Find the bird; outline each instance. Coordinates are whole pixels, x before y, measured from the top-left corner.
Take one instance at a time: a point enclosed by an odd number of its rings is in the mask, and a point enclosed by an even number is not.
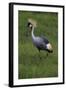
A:
[[[27,26],[30,28],[31,32],[32,41],[34,45],[38,50],[40,52],[42,50],[47,51],[47,55],[48,57],[48,53],[52,53],[53,51],[52,45],[51,44],[48,39],[44,36],[35,36],[34,31],[35,30],[37,26],[37,22],[34,20],[30,18],[29,17]]]

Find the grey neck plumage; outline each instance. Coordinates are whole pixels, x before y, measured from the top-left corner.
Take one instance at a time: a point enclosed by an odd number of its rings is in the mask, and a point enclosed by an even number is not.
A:
[[[32,39],[35,39],[36,37],[34,34],[34,25],[32,28],[31,36],[32,34]]]

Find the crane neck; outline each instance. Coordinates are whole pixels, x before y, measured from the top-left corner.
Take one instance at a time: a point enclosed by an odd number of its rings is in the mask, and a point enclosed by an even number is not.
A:
[[[31,32],[32,36],[32,39],[35,39],[36,38],[34,34],[34,25],[32,28],[32,34]]]

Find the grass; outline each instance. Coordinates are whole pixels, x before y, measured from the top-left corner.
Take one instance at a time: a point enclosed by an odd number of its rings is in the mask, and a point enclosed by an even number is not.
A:
[[[18,15],[19,23],[19,27],[18,27],[19,29],[18,34],[19,38],[17,39],[19,40],[18,47],[19,45],[18,49],[19,57],[18,56],[19,60],[18,62],[19,66],[18,69],[19,75],[18,75],[19,77],[17,78],[21,79],[34,78],[43,78],[48,77],[46,78],[51,77],[57,77],[58,75],[58,15],[57,13],[53,13],[45,12],[44,13],[36,12],[19,11]],[[49,54],[47,58],[46,56],[47,52],[46,51],[42,51],[39,53],[37,49],[33,44],[31,38],[31,34],[30,32],[28,38],[26,35],[28,29],[27,28],[27,22],[28,18],[31,18],[37,21],[38,23],[37,27],[34,33],[35,33],[36,36],[40,36],[42,35],[46,36],[49,40],[53,47],[53,53]],[[40,54],[41,58],[40,60],[39,56]]]

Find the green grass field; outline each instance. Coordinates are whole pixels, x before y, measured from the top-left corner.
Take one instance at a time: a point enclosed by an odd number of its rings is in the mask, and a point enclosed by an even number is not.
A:
[[[19,76],[18,74],[19,77],[18,78],[20,79],[35,78],[56,77],[58,76],[58,15],[57,13],[41,12],[43,13],[39,12],[29,12],[19,11],[18,16],[19,21],[18,24],[19,22],[18,26],[19,24],[18,30],[19,28],[18,34],[19,38],[18,39],[19,43],[18,44],[18,52],[19,50],[18,55],[19,55],[18,59],[19,61],[18,60],[19,64],[18,62],[19,65],[18,70],[19,74],[18,72]],[[47,52],[46,51],[42,51],[39,53],[36,47],[33,45],[31,37],[31,33],[30,32],[28,38],[26,35],[28,29],[27,28],[27,22],[28,18],[31,18],[37,21],[38,25],[37,23],[37,27],[34,33],[35,33],[36,36],[40,36],[42,35],[46,36],[52,45],[53,47],[53,53],[51,53],[47,56],[46,57]],[[40,60],[39,56],[40,54],[41,58]]]

